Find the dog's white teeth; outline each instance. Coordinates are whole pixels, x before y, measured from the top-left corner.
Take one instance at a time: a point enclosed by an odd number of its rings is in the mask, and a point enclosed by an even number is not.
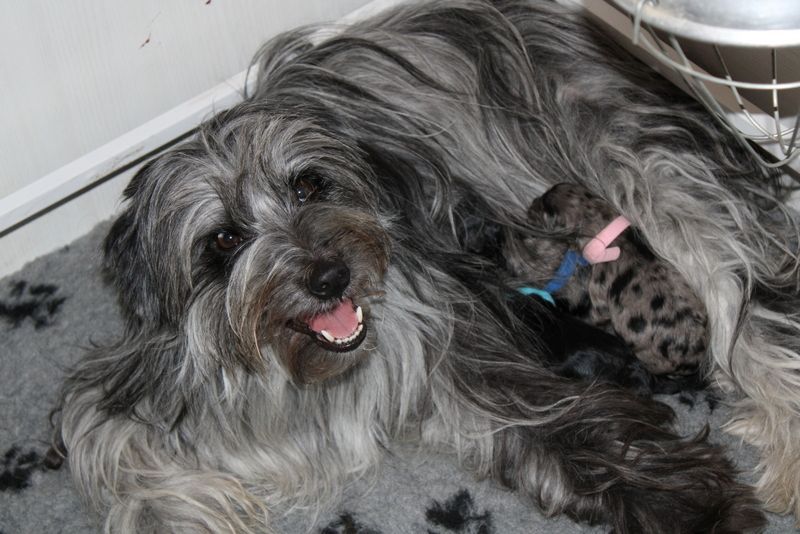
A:
[[[357,306],[355,311],[358,322],[358,323],[362,323],[363,319],[363,312],[361,307],[359,306]]]
[[[334,336],[327,331],[322,329],[319,333],[329,342],[338,342]]]
[[[361,333],[364,327],[360,322],[355,331],[349,336],[345,338],[337,338],[332,335],[326,330],[322,330],[318,333],[322,336],[329,342],[337,345],[341,345],[348,344],[354,341]]]
[[[363,330],[363,324],[359,324],[356,330],[352,336],[350,338],[351,340],[355,340]]]
[[[356,340],[363,329],[363,324],[359,324],[354,333],[346,338],[338,339],[336,341],[337,344],[347,344]]]

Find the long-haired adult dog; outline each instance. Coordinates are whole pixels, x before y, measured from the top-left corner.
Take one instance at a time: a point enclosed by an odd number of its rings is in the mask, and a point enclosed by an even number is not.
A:
[[[719,382],[740,396],[732,428],[763,448],[761,495],[774,510],[797,510],[800,379],[797,280],[790,243],[798,235],[788,216],[766,193],[770,176],[748,160],[696,107],[644,68],[620,54],[581,19],[545,2],[462,2],[404,7],[313,44],[309,28],[273,40],[260,54],[257,90],[244,103],[209,120],[193,140],[149,162],[127,188],[128,205],[109,232],[105,257],[128,323],[119,342],[90,352],[65,385],[61,429],[75,483],[88,501],[107,518],[107,529],[121,532],[268,531],[270,506],[291,502],[314,506],[334,496],[342,481],[368,472],[394,438],[454,451],[466,466],[528,496],[547,513],[612,524],[617,532],[738,532],[761,526],[763,518],[749,489],[737,483],[724,456],[703,438],[681,439],[668,430],[669,409],[617,388],[561,379],[544,368],[536,318],[521,321],[511,307],[504,265],[464,248],[464,222],[477,217],[498,226],[509,243],[537,230],[525,224],[529,202],[557,181],[579,181],[609,201],[641,230],[656,253],[672,263],[704,298],[710,317],[712,367]],[[546,305],[532,304],[544,322]]]

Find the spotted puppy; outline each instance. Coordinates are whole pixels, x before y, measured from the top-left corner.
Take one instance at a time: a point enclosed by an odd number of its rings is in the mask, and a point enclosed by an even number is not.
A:
[[[677,271],[654,255],[635,228],[627,228],[610,240],[601,233],[612,226],[612,221],[623,220],[609,204],[582,186],[563,182],[553,187],[531,204],[528,215],[533,227],[542,230],[541,235],[524,240],[526,249],[507,256],[516,259],[511,267],[515,272],[538,288],[550,288],[556,303],[577,317],[622,337],[652,374],[688,375],[698,372],[705,358],[708,337],[706,311],[702,302]],[[596,237],[606,240],[595,263],[585,259],[593,245],[600,245]]]

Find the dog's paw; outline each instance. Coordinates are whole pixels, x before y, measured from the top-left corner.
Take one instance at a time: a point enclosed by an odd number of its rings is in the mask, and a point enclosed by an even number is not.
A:
[[[30,284],[22,279],[11,283],[5,299],[0,300],[0,319],[4,319],[14,328],[18,327],[27,321],[31,321],[37,329],[51,325],[59,312],[66,298],[58,295],[58,287],[51,284]]]

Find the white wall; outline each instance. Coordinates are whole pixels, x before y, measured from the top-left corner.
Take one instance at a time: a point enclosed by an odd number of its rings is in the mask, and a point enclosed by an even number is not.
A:
[[[245,69],[259,45],[279,32],[305,23],[336,20],[368,1],[364,0],[68,0],[0,0],[0,200],[42,177]],[[125,174],[0,237],[0,277],[18,269],[23,263],[85,234],[97,221],[107,218],[117,209],[120,192],[131,173]]]

